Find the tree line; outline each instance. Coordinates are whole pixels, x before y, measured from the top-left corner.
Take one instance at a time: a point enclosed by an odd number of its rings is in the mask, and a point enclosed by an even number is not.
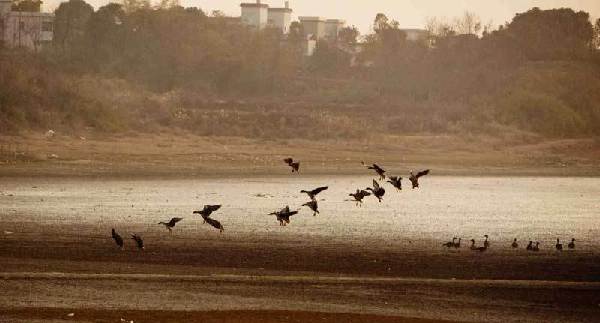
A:
[[[548,10],[536,8],[518,14],[509,22],[496,28],[482,23],[476,15],[468,12],[450,22],[435,17],[427,21],[427,36],[417,41],[409,41],[400,23],[380,13],[374,18],[372,32],[362,36],[355,27],[343,28],[336,41],[320,40],[312,57],[303,56],[304,36],[301,23],[293,22],[288,36],[275,29],[254,30],[217,11],[208,13],[199,8],[183,8],[175,1],[164,0],[154,7],[147,1],[127,0],[120,4],[112,3],[95,9],[83,0],[68,0],[56,8],[53,44],[44,54],[47,64],[71,75],[94,75],[98,77],[121,79],[155,93],[174,91],[237,98],[268,98],[284,104],[292,98],[319,105],[362,104],[386,113],[385,129],[389,132],[442,132],[455,130],[484,131],[492,124],[507,125],[550,135],[565,136],[600,133],[600,53],[600,19],[593,24],[588,13],[565,8]]]

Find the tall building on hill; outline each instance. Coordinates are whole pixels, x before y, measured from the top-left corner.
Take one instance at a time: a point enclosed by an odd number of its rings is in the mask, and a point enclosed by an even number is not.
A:
[[[283,33],[288,33],[291,22],[291,16],[292,10],[289,6],[289,2],[285,1],[285,7],[275,7],[271,8],[268,4],[261,3],[261,0],[256,0],[256,3],[241,3],[241,21],[245,24],[260,30],[268,27],[272,27],[281,29]]]
[[[13,5],[13,0],[0,0],[0,45],[10,48],[21,47],[36,51],[40,50],[43,46],[51,42],[53,38],[53,29],[54,15],[51,13],[43,13],[40,9],[42,2],[38,0],[36,8],[28,8],[32,11],[23,11]]]

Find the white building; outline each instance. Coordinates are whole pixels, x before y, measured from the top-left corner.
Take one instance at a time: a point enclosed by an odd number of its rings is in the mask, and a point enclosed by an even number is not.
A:
[[[292,10],[289,6],[289,2],[285,0],[285,6],[280,8],[276,7],[271,8],[269,5],[261,3],[261,0],[256,0],[256,3],[241,3],[241,19],[242,23],[260,30],[269,27],[279,28],[284,33],[288,33],[291,22],[291,18]]]
[[[297,18],[302,25],[303,29],[305,35],[310,36],[318,40],[325,37],[325,19],[317,16],[302,16]]]
[[[274,8],[268,7],[268,26],[281,29],[281,31],[285,34],[289,33],[289,29],[291,22],[291,18],[292,10],[289,6],[289,1],[285,1],[285,6],[282,8]]]
[[[266,27],[268,22],[268,4],[262,4],[260,0],[256,0],[256,3],[241,3],[241,20],[243,24],[253,27],[260,30]]]
[[[400,29],[406,33],[406,39],[410,41],[422,41],[427,40],[429,33],[427,30],[421,29]]]
[[[9,48],[20,47],[24,47],[35,51],[39,50],[46,44],[52,41],[53,37],[53,27],[54,15],[50,13],[43,13],[39,11],[26,12],[16,11],[12,10],[12,0],[0,0],[0,43],[4,46]]]
[[[325,37],[331,40],[336,40],[341,29],[345,28],[345,22],[344,20],[336,19],[327,19],[325,22]]]

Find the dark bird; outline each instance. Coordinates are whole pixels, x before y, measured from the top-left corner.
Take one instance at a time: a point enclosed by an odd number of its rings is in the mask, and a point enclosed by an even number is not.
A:
[[[418,179],[423,176],[429,174],[430,170],[428,169],[417,173],[415,176],[411,170],[409,180],[411,181],[413,190],[414,189],[419,187]]]
[[[160,222],[157,224],[161,224],[163,225],[168,229],[170,233],[172,232],[172,228],[180,221],[184,219],[183,218],[175,217],[168,222]]]
[[[124,243],[122,237],[116,232],[114,228],[112,230],[112,237],[117,245],[118,245],[121,250],[123,249]]]
[[[362,207],[362,201],[364,197],[372,195],[371,194],[371,193],[365,190],[361,190],[357,189],[355,193],[351,193],[348,195],[353,197],[355,202],[356,202],[356,205],[361,205]]]
[[[488,240],[488,235],[486,235],[488,234],[484,235],[485,238],[484,245],[487,249],[490,245],[490,244]]]
[[[449,248],[454,246],[455,240],[458,238],[454,237],[453,237],[452,241],[450,241],[446,243],[445,243],[442,245]]]
[[[221,205],[205,205],[202,210],[198,211],[193,211],[193,214],[200,214],[203,218],[205,222],[207,220],[205,219],[211,215],[211,214],[219,209],[220,209]]]
[[[572,238],[571,242],[568,244],[568,248],[570,249],[574,249],[575,247],[575,238]]]
[[[285,158],[283,161],[292,168],[292,173],[295,172],[297,172],[298,174],[300,165],[299,161],[295,161],[291,158]]]
[[[458,240],[459,241],[455,243],[454,242],[453,247],[458,249],[459,248],[461,247],[461,239],[463,239],[459,237]]]
[[[136,243],[139,249],[143,250],[145,249],[144,244],[142,237],[136,234],[133,234],[131,237]]]
[[[224,228],[220,222],[207,216],[208,217],[203,217],[206,223],[217,229],[219,229],[219,230],[221,234],[224,230]]]
[[[328,187],[327,186],[323,187],[319,187],[310,191],[304,190],[299,191],[302,193],[306,193],[309,197],[311,200],[315,200],[316,195],[323,191],[328,189]]]
[[[315,216],[320,213],[318,210],[318,205],[316,200],[312,200],[308,202],[303,204],[302,206],[306,206],[310,208],[313,212],[313,216]]]
[[[563,250],[563,246],[560,242],[558,238],[557,237],[557,242],[555,246],[555,247],[557,251],[561,251]]]
[[[514,239],[511,245],[512,248],[518,248],[517,238],[514,238]],[[530,243],[531,245],[531,242]]]
[[[367,165],[363,162],[361,160],[361,164],[369,169],[371,169],[375,171],[379,176],[380,181],[385,179],[385,173],[386,171],[378,165],[377,164]]]
[[[479,247],[475,246],[475,240],[473,239],[471,239],[471,244],[470,249],[476,251],[483,252],[487,250],[487,247],[483,246],[484,247]]]
[[[380,187],[379,183],[375,180],[373,180],[373,187],[371,188],[367,188],[367,190],[370,190],[377,199],[381,202],[383,197],[385,193],[385,189],[382,187]]]
[[[527,244],[526,250],[531,251],[533,250],[533,242],[531,241],[529,241],[528,246]]]
[[[276,211],[269,214],[271,215],[275,215],[280,224],[280,226],[285,226],[290,223],[290,217],[298,213],[298,211],[291,211],[288,205],[286,207],[278,211]]]
[[[535,246],[533,246],[532,251],[537,252],[541,249],[539,249],[539,245],[540,243],[538,242],[537,241]]]
[[[398,191],[402,190],[402,182],[401,184],[402,177],[396,176],[390,176],[388,181],[387,182],[391,183]]]

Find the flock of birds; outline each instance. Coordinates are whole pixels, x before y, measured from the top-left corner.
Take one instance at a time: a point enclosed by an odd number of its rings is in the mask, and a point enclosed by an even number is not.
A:
[[[490,247],[489,236],[484,234],[485,239],[482,246],[475,246],[475,239],[470,240],[471,244],[469,248],[474,251],[484,252]],[[462,238],[453,237],[453,239],[443,244],[444,247],[457,249],[461,247],[461,242]],[[534,246],[533,241],[530,240],[528,244],[525,249],[528,251],[536,252],[540,251],[540,242],[537,240]],[[563,251],[563,246],[558,237],[555,247],[556,251]],[[515,249],[519,249],[519,244],[516,237],[511,244],[511,248]],[[570,243],[567,244],[568,249],[575,249],[575,238],[572,238]]]
[[[372,186],[364,189],[359,189],[349,195],[357,206],[362,206],[363,198],[373,195],[380,203],[386,192],[376,179],[373,179]],[[193,214],[199,214],[202,218],[204,223],[208,224],[218,230],[222,233],[225,229],[219,221],[212,218],[211,215],[222,207],[219,205],[205,205],[202,210],[193,211]],[[307,207],[313,212],[313,216],[319,215],[318,204],[316,197],[318,194],[328,189],[327,185],[310,190],[301,190],[300,192],[308,195],[309,201],[301,205]],[[291,216],[298,214],[301,209],[291,210],[289,205],[279,210],[269,213],[269,215],[274,215],[281,226],[285,226],[290,223]],[[429,174],[431,170],[427,169],[416,173],[410,170],[409,179],[413,189],[419,188],[419,178]],[[379,176],[379,180],[382,181],[386,179],[386,171],[380,166],[376,164],[368,165],[363,162],[360,163],[368,169],[372,170]],[[490,247],[489,236],[484,234],[485,239],[482,246],[476,246],[474,238],[470,240],[471,244],[470,249],[475,251],[484,252]],[[177,223],[184,219],[180,217],[173,217],[167,222],[159,222],[158,225],[164,225],[170,234]],[[398,191],[402,190],[402,177],[398,176],[388,176],[387,182],[391,184]],[[292,158],[285,158],[283,161],[290,167],[292,173],[298,173],[300,169],[300,162],[296,161]],[[448,248],[461,248],[461,242],[462,238],[453,237],[453,239],[442,245]],[[113,227],[112,232],[112,237],[119,248],[123,250],[124,244],[124,240]],[[140,250],[144,250],[144,242],[141,236],[137,234],[132,234],[131,238]],[[540,250],[538,242],[529,241],[526,250],[536,252]],[[555,246],[556,250],[563,251],[563,246],[558,238]],[[570,249],[575,249],[575,239],[573,238],[567,247]],[[519,245],[515,237],[510,247],[517,249]]]

